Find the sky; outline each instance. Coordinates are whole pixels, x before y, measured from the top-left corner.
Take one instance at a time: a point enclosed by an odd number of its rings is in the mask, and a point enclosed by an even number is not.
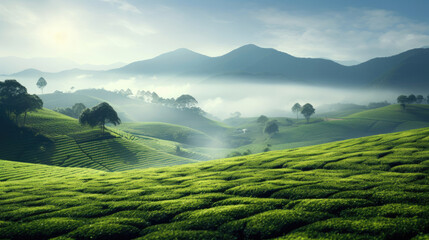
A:
[[[284,1],[224,0],[208,1],[192,0],[62,0],[0,0],[0,57],[13,56],[25,58],[43,57],[68,59],[83,64],[109,64],[119,62],[128,62],[152,58],[163,53],[180,48],[186,48],[210,56],[219,56],[243,45],[251,43],[261,47],[274,48],[298,57],[320,57],[334,60],[347,64],[358,63],[376,57],[393,55],[414,48],[429,46],[429,0],[326,0]]]

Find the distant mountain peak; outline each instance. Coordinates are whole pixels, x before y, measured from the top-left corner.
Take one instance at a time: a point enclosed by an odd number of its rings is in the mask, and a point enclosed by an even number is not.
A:
[[[173,51],[162,54],[155,58],[169,58],[174,57],[172,58],[181,57],[208,57],[206,56],[201,54],[193,51],[189,49],[185,48],[180,48]]]

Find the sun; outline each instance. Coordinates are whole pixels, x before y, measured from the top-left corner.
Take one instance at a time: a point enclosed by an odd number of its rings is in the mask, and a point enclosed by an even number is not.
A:
[[[58,50],[62,49],[64,50],[69,49],[73,47],[74,40],[72,40],[76,38],[76,32],[72,24],[68,21],[60,21],[54,22],[43,26],[40,32],[42,35],[42,41],[46,44]]]

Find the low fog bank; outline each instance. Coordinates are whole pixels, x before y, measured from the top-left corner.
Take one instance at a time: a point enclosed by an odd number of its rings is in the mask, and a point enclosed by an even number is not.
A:
[[[318,87],[294,84],[268,84],[245,83],[206,83],[202,81],[181,79],[177,81],[173,78],[160,80],[156,76],[137,78],[133,77],[125,79],[114,80],[104,79],[92,79],[90,75],[72,79],[59,81],[47,78],[48,84],[45,89],[45,93],[57,91],[66,92],[72,92],[78,89],[96,88],[110,90],[131,89],[134,94],[139,90],[155,92],[162,98],[176,98],[183,94],[189,94],[197,99],[201,108],[210,114],[221,119],[229,118],[232,113],[239,112],[242,117],[254,117],[262,114],[275,117],[294,116],[291,110],[292,105],[297,102],[301,104],[310,103],[316,108],[316,113],[323,113],[317,108],[326,104],[345,103],[351,103],[365,105],[371,102],[387,101],[395,104],[398,94],[411,94],[411,92],[402,92],[378,89],[349,89],[330,87]],[[36,79],[17,79],[32,93],[40,94],[41,90],[36,87]],[[416,94],[428,95],[426,93],[412,92]]]

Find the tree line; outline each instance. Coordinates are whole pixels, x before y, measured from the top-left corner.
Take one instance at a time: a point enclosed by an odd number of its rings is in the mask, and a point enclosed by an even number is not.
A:
[[[397,99],[397,103],[399,103],[404,110],[406,106],[406,104],[422,104],[424,103],[429,104],[429,94],[425,99],[422,95],[418,95],[410,94],[409,96],[403,95],[398,96]]]
[[[0,82],[0,120],[5,121],[10,121],[15,123],[18,127],[21,119],[21,126],[25,126],[28,111],[29,112],[35,111],[43,108],[43,101],[35,94],[32,95],[28,93],[26,88],[17,81],[12,79]],[[100,126],[103,132],[106,124],[110,123],[116,125],[122,123],[116,112],[108,103],[103,102],[90,109],[85,107],[82,103],[75,104],[71,109],[69,108],[63,110],[73,116],[78,116],[80,125],[87,125],[91,127]],[[42,78],[40,78],[36,85],[46,86],[46,81]]]

